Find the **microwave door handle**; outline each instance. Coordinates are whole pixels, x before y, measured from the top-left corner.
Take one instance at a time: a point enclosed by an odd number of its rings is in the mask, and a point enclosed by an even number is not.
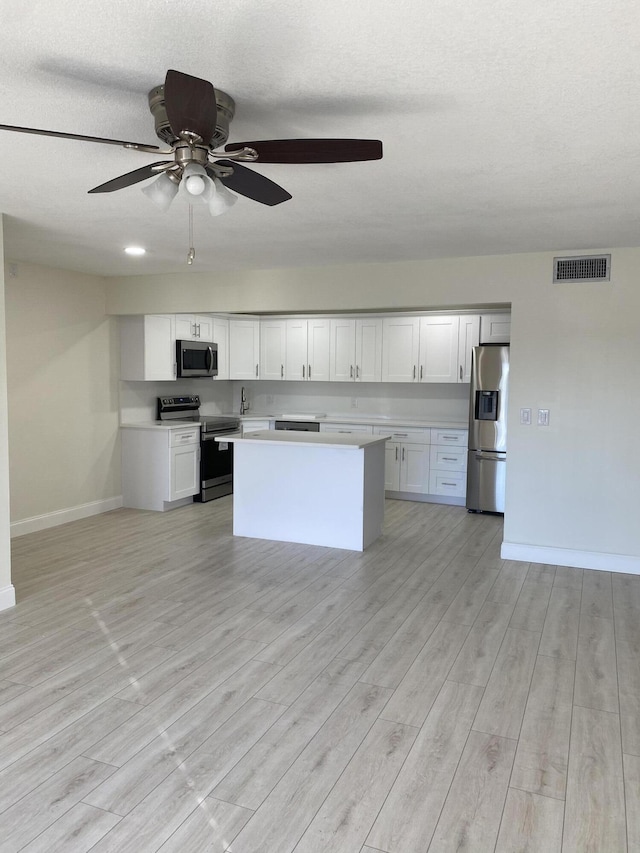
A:
[[[207,350],[208,357],[207,360],[208,364],[207,365],[207,370],[210,375],[212,371],[213,361],[213,354],[212,347],[208,345]]]

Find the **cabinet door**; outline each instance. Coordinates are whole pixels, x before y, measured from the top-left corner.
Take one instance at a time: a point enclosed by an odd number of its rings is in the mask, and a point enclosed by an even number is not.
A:
[[[419,350],[420,318],[414,317],[383,318],[382,361],[382,382],[412,382],[417,381],[417,374]]]
[[[198,340],[213,342],[215,340],[213,336],[213,319],[211,316],[203,315],[194,315],[194,321],[196,329],[196,335]]]
[[[330,338],[331,320],[319,318],[307,321],[307,379],[313,381],[330,381]]]
[[[260,330],[258,321],[250,320],[229,320],[229,379],[248,380],[259,378],[259,350]]]
[[[420,381],[429,382],[454,383],[458,381],[458,355],[459,317],[455,315],[447,316],[425,316],[420,319]]]
[[[285,321],[285,345],[284,378],[288,380],[306,380],[308,367],[307,350],[307,320],[293,319]]]
[[[197,339],[196,326],[194,315],[188,314],[177,314],[175,317],[175,332],[177,340],[193,340]]]
[[[400,463],[401,449],[398,443],[387,441],[385,447],[385,491],[400,491]]]
[[[471,360],[473,347],[479,345],[480,321],[480,315],[462,315],[459,319],[458,374],[457,379],[458,383],[470,383],[471,379]]]
[[[355,377],[356,381],[380,382],[382,377],[382,318],[373,318],[369,319],[356,319],[355,324],[355,338],[356,366]]]
[[[260,321],[260,356],[261,378],[267,380],[283,380],[285,375],[285,347],[286,321],[282,320]]]
[[[429,489],[429,446],[402,444],[400,450],[400,491],[427,494]]]
[[[144,372],[143,379],[149,381],[175,380],[176,376],[176,365],[175,328],[173,315],[147,315],[144,319]]]
[[[212,339],[218,346],[218,373],[216,379],[221,380],[225,380],[229,379],[229,320],[222,318],[213,318],[212,323]]]
[[[170,492],[168,500],[172,501],[195,495],[198,491],[199,485],[199,444],[188,444],[171,448]]]
[[[330,321],[330,381],[353,381],[355,377],[355,320],[344,318],[335,318]]]
[[[481,315],[480,324],[480,343],[510,343],[510,336],[511,316],[508,312],[498,314],[485,314]]]

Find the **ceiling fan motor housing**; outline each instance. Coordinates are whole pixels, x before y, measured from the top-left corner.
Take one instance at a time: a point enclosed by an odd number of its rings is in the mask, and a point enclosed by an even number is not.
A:
[[[229,135],[229,127],[235,113],[235,102],[231,96],[219,89],[215,89],[217,112],[215,132],[210,140],[203,140],[208,147],[215,149],[226,143]],[[173,147],[179,140],[171,129],[166,112],[164,96],[164,85],[160,85],[153,88],[148,95],[149,108],[154,118],[156,134],[160,140]]]

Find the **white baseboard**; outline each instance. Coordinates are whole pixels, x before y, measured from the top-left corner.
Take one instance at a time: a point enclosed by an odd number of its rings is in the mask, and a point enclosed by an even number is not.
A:
[[[632,556],[583,551],[568,549],[503,542],[501,548],[501,555],[503,559],[573,567],[640,575],[640,558]]]
[[[123,499],[121,495],[117,497],[96,501],[13,522],[10,524],[11,538],[46,529],[77,520],[85,518],[123,507]]]
[[[13,607],[16,604],[15,589],[13,585],[8,586],[0,589],[0,611]]]

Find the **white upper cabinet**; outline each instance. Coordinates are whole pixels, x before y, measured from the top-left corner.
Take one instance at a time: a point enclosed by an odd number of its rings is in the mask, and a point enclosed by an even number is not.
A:
[[[213,342],[213,320],[212,316],[188,314],[177,314],[175,317],[175,326],[176,338],[180,340],[199,340]]]
[[[355,319],[355,349],[356,371],[355,380],[365,382],[380,382],[382,378],[382,318]]]
[[[229,319],[229,378],[244,381],[260,378],[260,324],[258,320],[245,319],[241,320]]]
[[[458,351],[459,315],[434,315],[420,318],[420,331],[419,382],[454,383],[458,381]]]
[[[176,376],[176,340],[174,315],[138,315],[120,317],[121,357],[121,379],[136,381],[159,381],[174,380]]]
[[[229,380],[229,319],[214,317],[212,320],[212,340],[218,345],[218,373],[215,379],[222,380]]]
[[[460,315],[460,321],[458,351],[458,374],[457,381],[460,383],[470,383],[471,379],[471,363],[473,347],[478,345],[480,341],[480,315]]]
[[[260,378],[266,380],[284,380],[285,372],[286,340],[286,320],[260,320]]]
[[[346,318],[335,318],[330,320],[330,381],[353,381],[355,377],[355,320]]]
[[[507,313],[498,313],[496,314],[484,314],[480,316],[480,343],[510,343],[511,314]]]
[[[382,368],[382,382],[413,382],[418,381],[418,370],[420,346],[420,317],[384,317],[383,322]]]
[[[288,380],[306,380],[308,369],[308,321],[304,319],[285,320],[285,361],[284,378]]]
[[[307,380],[314,381],[329,381],[330,375],[330,320],[326,318],[307,319]]]

